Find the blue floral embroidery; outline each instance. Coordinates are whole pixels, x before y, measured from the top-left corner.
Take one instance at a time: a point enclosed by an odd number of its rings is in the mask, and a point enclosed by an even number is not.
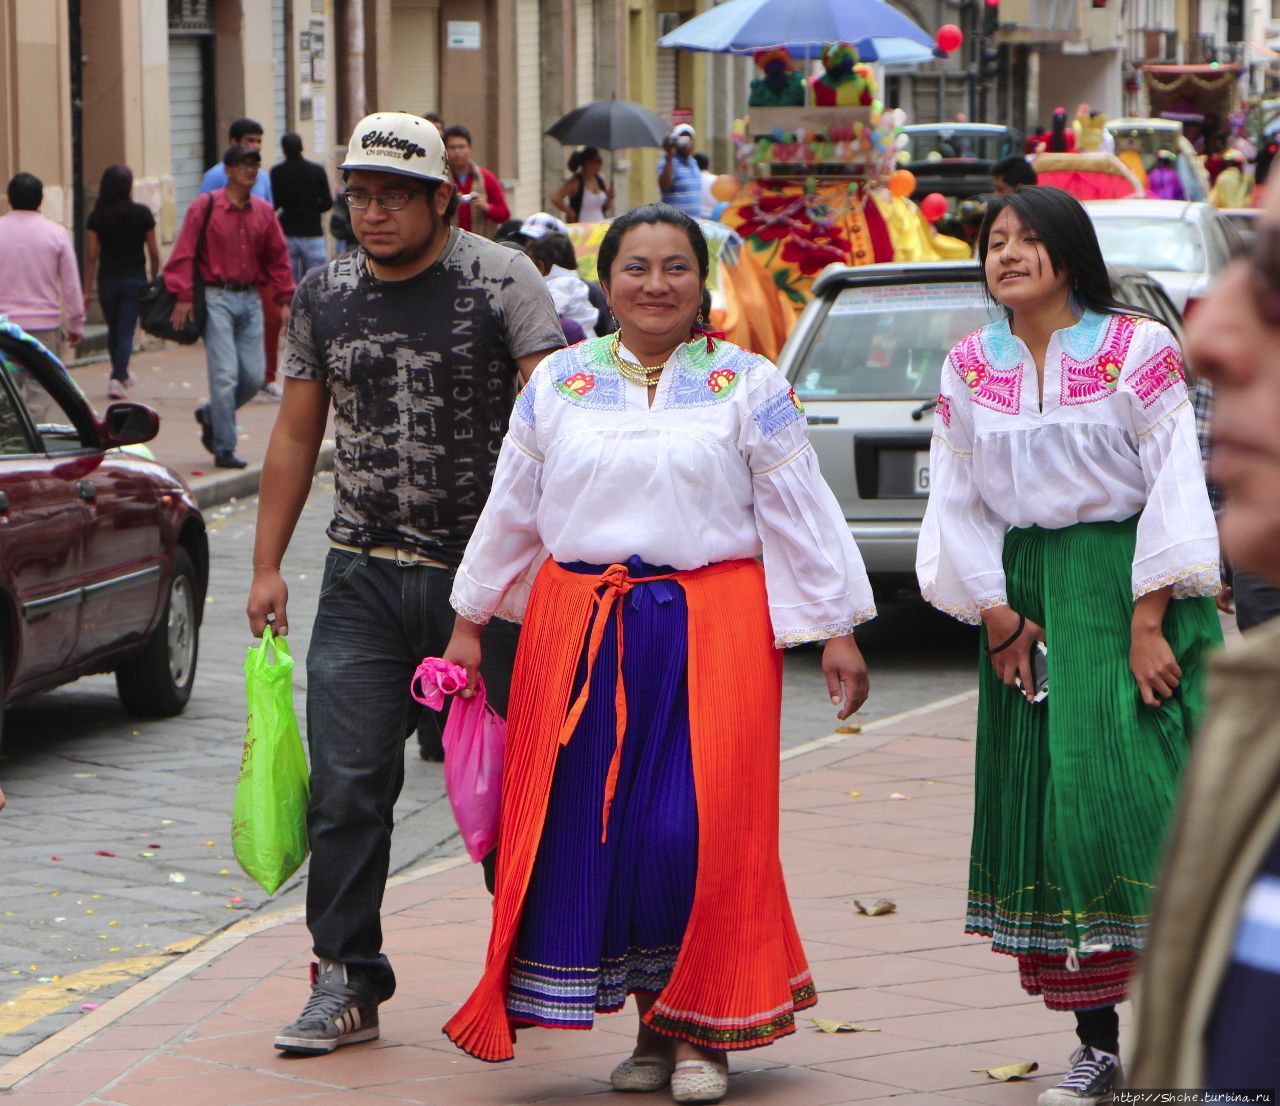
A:
[[[532,428],[536,426],[536,417],[532,394],[532,388],[526,384],[519,393],[515,406],[516,414]]]
[[[596,410],[626,410],[624,381],[617,372],[608,353],[609,338],[597,338],[554,353],[548,364],[549,373],[557,396],[579,407]],[[589,386],[584,386],[583,377],[590,378]],[[571,378],[578,378],[571,387]]]
[[[1097,356],[1102,346],[1107,325],[1112,317],[1108,314],[1087,309],[1076,325],[1062,332],[1061,344],[1065,353],[1078,362],[1086,362]]]
[[[804,418],[803,410],[797,406],[792,389],[776,393],[752,412],[752,416],[765,439],[772,439],[788,426]]]
[[[702,343],[693,343],[680,347],[677,353],[674,376],[667,402],[670,408],[693,408],[717,405],[729,399],[735,392],[744,375],[765,361],[761,357],[725,342],[720,342],[713,354],[707,355]]]

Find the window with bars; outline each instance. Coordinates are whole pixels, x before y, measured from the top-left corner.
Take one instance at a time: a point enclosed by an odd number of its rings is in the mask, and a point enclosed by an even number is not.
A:
[[[211,0],[168,0],[168,22],[170,31],[190,31],[212,33],[213,25],[211,7]]]

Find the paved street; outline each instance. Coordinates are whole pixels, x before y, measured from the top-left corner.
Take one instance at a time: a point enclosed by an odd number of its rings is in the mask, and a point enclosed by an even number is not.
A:
[[[214,509],[208,514],[212,567],[196,687],[185,715],[173,720],[135,720],[119,706],[112,676],[94,677],[28,701],[7,718],[0,768],[10,806],[0,817],[0,882],[5,888],[0,936],[0,1055],[16,1055],[83,1015],[81,1005],[100,1003],[136,978],[150,973],[191,943],[253,913],[301,903],[302,877],[290,881],[271,901],[241,873],[229,848],[229,818],[244,729],[243,664],[249,638],[242,613],[249,571],[256,499]],[[890,606],[862,635],[872,672],[872,698],[858,719],[861,725],[972,687],[975,643],[972,635],[915,602]],[[393,872],[460,851],[438,764],[423,762],[411,741],[406,750],[406,777],[393,853]],[[286,565],[291,591],[291,645],[303,660],[324,556],[332,478],[322,475],[308,504]],[[787,662],[783,738],[788,748],[831,733],[835,723],[820,669],[819,649],[794,650]],[[300,662],[294,691],[301,719],[306,677]]]

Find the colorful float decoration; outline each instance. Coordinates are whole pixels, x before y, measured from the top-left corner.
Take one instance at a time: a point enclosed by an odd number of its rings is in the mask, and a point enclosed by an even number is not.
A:
[[[938,234],[933,225],[947,210],[944,197],[926,197],[930,218],[910,200],[916,180],[901,166],[909,141],[903,130],[907,113],[883,106],[871,67],[861,63],[855,46],[836,42],[821,51],[822,71],[809,79],[807,102],[794,102],[799,75],[786,51],[762,51],[755,59],[763,74],[753,82],[748,116],[736,122],[732,133],[738,173],[718,179],[712,192],[721,202],[717,218],[741,236],[744,247],[735,280],[755,266],[760,269],[770,298],[781,305],[787,332],[809,297],[814,276],[830,264],[858,265],[879,262],[967,258],[972,251],[964,242]]]

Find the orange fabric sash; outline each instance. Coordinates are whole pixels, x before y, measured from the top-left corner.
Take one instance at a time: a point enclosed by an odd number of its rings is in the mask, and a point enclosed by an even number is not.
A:
[[[683,588],[688,603],[690,736],[699,824],[698,870],[693,907],[673,973],[645,1020],[656,1031],[712,1048],[743,1049],[765,1045],[794,1031],[794,1012],[816,1002],[816,996],[787,898],[779,856],[779,731],[781,707],[781,653],[774,649],[762,569],[755,561],[733,561],[653,579],[673,579]],[[530,598],[515,667],[506,747],[496,893],[486,967],[476,990],[443,1030],[465,1052],[487,1061],[512,1059],[515,1034],[506,1012],[506,995],[525,897],[542,833],[558,751],[570,738],[587,700],[590,675],[576,701],[570,703],[574,676],[585,645],[591,669],[615,602],[640,580],[627,579],[624,566],[614,565],[600,577],[573,573],[548,560],[539,573]],[[606,823],[618,769],[626,714],[619,669],[617,742],[603,800]],[[593,610],[596,614],[590,641],[586,640]]]

